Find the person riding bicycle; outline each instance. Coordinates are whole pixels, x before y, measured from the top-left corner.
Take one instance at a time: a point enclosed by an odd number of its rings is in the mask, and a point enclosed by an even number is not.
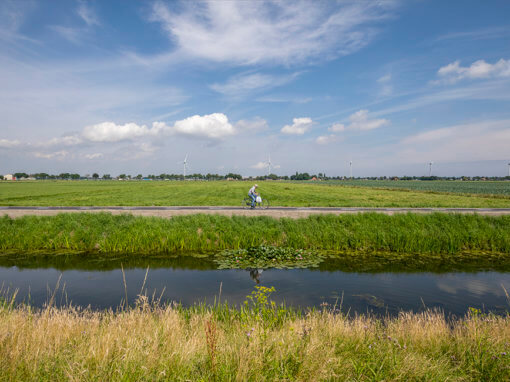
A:
[[[251,204],[251,209],[254,209],[255,207],[256,199],[259,195],[256,191],[256,190],[258,187],[258,185],[256,184],[249,190],[248,194],[252,201]]]

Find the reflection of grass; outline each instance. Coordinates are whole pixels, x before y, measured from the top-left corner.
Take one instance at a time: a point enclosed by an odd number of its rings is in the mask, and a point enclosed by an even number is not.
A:
[[[436,258],[438,254],[461,254],[466,252],[481,251],[507,254],[502,256],[506,258],[510,252],[510,216],[488,217],[475,215],[435,214],[426,215],[410,214],[401,214],[390,216],[375,213],[337,216],[329,215],[312,216],[305,219],[275,219],[267,217],[228,217],[216,215],[196,215],[176,217],[171,219],[136,217],[129,215],[93,214],[62,214],[51,217],[26,216],[16,219],[0,218],[0,251],[47,252],[77,251],[110,254],[158,254],[188,251],[200,252],[244,248],[262,245],[268,245],[301,249],[309,249],[372,253],[378,251],[389,253],[423,254],[415,260],[423,259],[425,255]]]
[[[372,273],[387,272],[431,272],[435,273],[460,272],[503,271],[510,271],[510,255],[502,253],[474,251],[457,253],[453,256],[450,254],[426,254],[387,252],[368,252],[370,253],[356,252],[330,253],[326,260],[320,263],[317,269],[321,271],[366,272]]]
[[[110,271],[122,268],[127,269],[133,269],[137,268],[144,269],[148,267],[152,269],[172,269],[195,270],[214,270],[218,268],[216,263],[214,263],[209,254],[201,254],[187,253],[181,256],[175,256],[167,254],[156,254],[148,256],[118,255],[108,254],[78,253],[66,254],[44,253],[31,254],[21,253],[0,254],[0,267],[16,267],[19,269],[42,269],[52,268],[62,271],[74,270],[89,271]]]
[[[377,308],[384,308],[384,301],[381,299],[373,295],[367,294],[354,294],[353,296],[358,298],[361,300],[365,301],[369,306],[373,306]]]
[[[0,205],[25,206],[110,206],[114,205],[131,206],[198,206],[209,205],[240,206],[241,201],[246,195],[251,183],[245,182],[187,182],[171,181],[149,182],[87,181],[39,181],[35,182],[0,182]],[[457,193],[436,194],[417,190],[395,190],[342,186],[349,183],[336,183],[332,182],[316,183],[267,182],[259,182],[259,189],[263,196],[268,198],[273,206],[308,206],[379,207],[510,207],[510,196],[501,194],[510,186],[509,182],[476,183],[487,185],[483,190],[487,195],[464,194],[464,188],[455,187],[450,190]],[[424,185],[428,182],[408,182],[411,186],[418,183]],[[393,182],[396,186],[408,184],[404,182]],[[443,182],[429,182],[439,185]],[[361,182],[354,185],[365,185]]]
[[[396,318],[379,318],[363,316],[349,318],[332,309],[310,312],[306,315],[274,304],[268,297],[275,289],[260,287],[248,297],[242,308],[234,309],[225,305],[184,307],[151,305],[146,296],[140,296],[136,308],[117,311],[96,311],[49,307],[40,311],[33,308],[0,303],[0,374],[4,380],[106,380],[111,381],[134,380],[293,380],[301,381],[322,380],[474,380],[497,381],[510,379],[510,316],[492,316],[473,309],[461,320],[446,320],[443,314],[429,311],[415,314],[402,313]]]
[[[313,258],[312,262],[318,267],[309,269],[324,272],[340,271],[345,272],[367,272],[371,273],[386,272],[432,272],[436,273],[457,272],[510,271],[510,256],[501,253],[481,252],[457,253],[454,257],[448,254],[438,255],[422,255],[402,253],[392,253],[332,252],[322,253],[322,258]],[[153,254],[142,256],[135,256],[129,254],[74,253],[70,254],[42,253],[30,254],[13,252],[0,255],[0,267],[16,267],[20,269],[54,268],[60,271],[73,270],[100,271],[108,271],[118,269],[146,268],[157,269],[165,268],[195,270],[211,270],[218,269],[218,263],[214,261],[216,252],[206,253],[183,253],[179,255],[163,254]]]

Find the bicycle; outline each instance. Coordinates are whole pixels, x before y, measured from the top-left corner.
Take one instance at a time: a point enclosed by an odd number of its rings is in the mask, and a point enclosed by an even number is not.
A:
[[[260,203],[255,202],[255,208],[264,209],[268,209],[269,207],[269,202],[266,198],[262,198]],[[251,208],[252,200],[250,197],[245,197],[242,202],[242,206],[244,209],[248,209]]]

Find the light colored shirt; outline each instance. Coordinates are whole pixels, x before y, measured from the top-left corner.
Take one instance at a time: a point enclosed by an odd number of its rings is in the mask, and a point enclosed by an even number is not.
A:
[[[256,189],[254,185],[252,188],[251,187],[248,193],[250,196],[250,194],[254,194],[256,193]]]

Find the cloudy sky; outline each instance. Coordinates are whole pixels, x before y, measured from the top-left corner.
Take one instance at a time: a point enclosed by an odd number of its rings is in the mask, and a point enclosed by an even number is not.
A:
[[[510,158],[510,1],[457,0],[291,1],[274,2],[254,1],[59,1],[1,0],[0,5],[0,173],[24,172],[139,174],[182,173],[182,159],[188,154],[189,172],[265,174],[269,155],[276,174],[291,174],[295,171],[347,176],[351,160],[354,176],[426,175],[431,160],[435,175],[506,175]]]

